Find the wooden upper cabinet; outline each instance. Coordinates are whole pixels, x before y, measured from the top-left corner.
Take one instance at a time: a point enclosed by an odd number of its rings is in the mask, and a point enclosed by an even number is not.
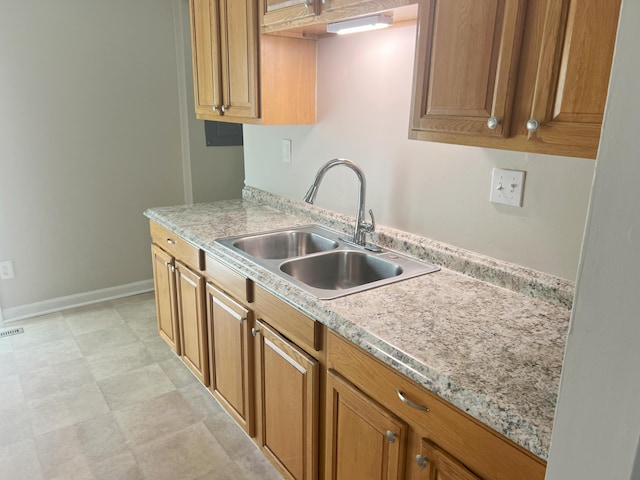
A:
[[[212,120],[220,120],[224,116],[240,121],[244,119],[257,119],[259,114],[256,68],[258,64],[257,55],[258,46],[255,3],[250,0],[190,0],[195,103],[197,117]]]
[[[258,21],[258,2],[254,0],[190,0],[192,53],[196,117],[200,119],[240,123],[265,124],[314,124],[316,116],[315,104],[316,88],[316,43],[314,39],[260,36]]]
[[[544,12],[544,22],[529,124],[519,125],[521,133],[528,136],[529,142],[550,145],[569,145],[579,156],[594,157],[597,149],[607,94],[621,0],[566,0],[562,1],[549,1]]]
[[[262,12],[261,13],[261,25],[265,26],[277,24],[294,20],[307,19],[313,19],[318,13],[318,6],[322,0],[260,0]]]
[[[413,98],[409,137],[415,139],[586,158],[596,158],[607,94],[621,0],[602,1],[598,0],[420,0]],[[489,129],[486,122],[492,116],[498,121],[494,130]]]
[[[471,134],[502,137],[508,135],[525,10],[525,0],[424,0],[419,5],[419,29],[417,43],[414,86],[414,99],[411,126],[413,130],[460,134]],[[487,123],[491,117],[496,124],[490,128]]]

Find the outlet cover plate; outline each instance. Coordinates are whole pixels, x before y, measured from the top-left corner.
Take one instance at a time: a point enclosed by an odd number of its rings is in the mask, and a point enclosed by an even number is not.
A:
[[[523,195],[525,176],[526,172],[522,171],[493,168],[491,185],[490,200],[492,203],[503,204],[513,206],[521,207]]]
[[[286,164],[291,164],[291,158],[292,140],[290,139],[283,139],[282,142],[282,162]]]
[[[0,279],[4,280],[14,278],[14,274],[13,265],[11,260],[7,260],[9,261],[4,261],[0,262]]]

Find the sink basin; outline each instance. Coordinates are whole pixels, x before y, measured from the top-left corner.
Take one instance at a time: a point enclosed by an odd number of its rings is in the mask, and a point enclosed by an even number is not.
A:
[[[381,252],[372,252],[343,240],[338,232],[316,225],[307,225],[256,234],[242,235],[216,239],[216,243],[232,251],[238,255],[319,299],[332,299],[421,275],[434,272],[441,268],[383,248]]]
[[[284,259],[306,255],[313,253],[334,249],[338,247],[337,242],[312,232],[302,231],[288,230],[240,238],[232,242],[232,245],[238,249],[243,251],[254,257],[264,259]]]
[[[384,260],[372,254],[358,251],[347,250],[345,251],[336,251],[320,255],[304,257],[284,262],[279,266],[280,270],[301,282],[314,288],[330,290],[344,290],[396,276],[402,274],[403,270],[401,266],[395,263]]]

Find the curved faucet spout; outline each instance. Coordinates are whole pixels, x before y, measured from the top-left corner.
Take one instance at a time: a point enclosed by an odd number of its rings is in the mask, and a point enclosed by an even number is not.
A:
[[[366,222],[364,218],[366,190],[366,181],[364,173],[357,164],[348,159],[336,158],[324,164],[317,172],[313,183],[304,197],[304,201],[308,203],[313,204],[315,200],[321,181],[328,170],[336,166],[341,165],[349,168],[354,171],[358,178],[360,186],[358,201],[358,208],[355,225],[353,240],[357,245],[366,246],[366,234],[373,231],[373,225]]]

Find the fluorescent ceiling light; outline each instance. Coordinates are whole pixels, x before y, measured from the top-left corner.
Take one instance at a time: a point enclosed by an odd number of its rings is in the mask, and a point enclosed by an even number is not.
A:
[[[339,22],[327,24],[327,32],[331,33],[344,34],[380,29],[391,26],[393,22],[393,18],[385,15],[376,15],[374,16],[362,17]]]

